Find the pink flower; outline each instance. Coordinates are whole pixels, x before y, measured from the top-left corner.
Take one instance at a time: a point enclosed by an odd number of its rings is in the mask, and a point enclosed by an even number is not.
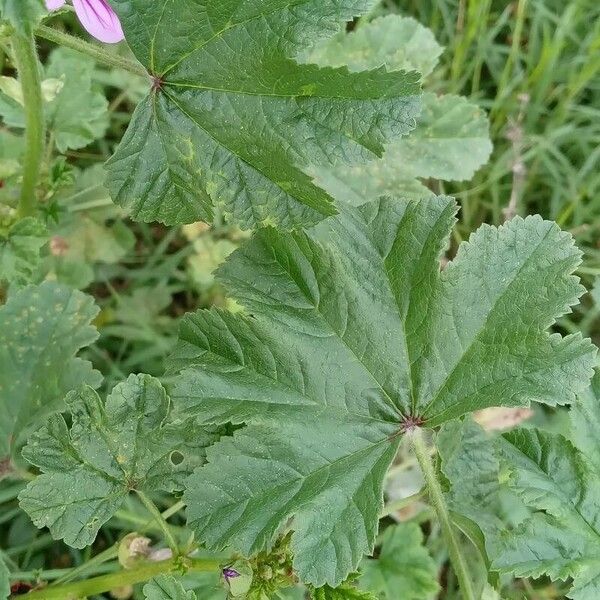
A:
[[[78,17],[82,25],[90,34],[99,40],[106,43],[116,43],[124,39],[123,31],[119,19],[109,4],[107,0],[73,0],[73,4]],[[67,0],[45,0],[46,6],[49,10],[57,10],[65,4]]]

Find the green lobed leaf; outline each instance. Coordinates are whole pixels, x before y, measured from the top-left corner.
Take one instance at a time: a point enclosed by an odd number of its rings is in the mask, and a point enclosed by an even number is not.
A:
[[[192,591],[186,591],[180,583],[173,576],[161,575],[152,580],[143,587],[144,598],[147,600],[196,600],[196,594]]]
[[[8,599],[11,593],[10,582],[10,574],[3,560],[0,556],[0,600],[4,600]]]
[[[26,217],[13,224],[4,237],[0,230],[0,279],[7,282],[16,288],[32,282],[36,270],[40,262],[40,250],[48,241],[47,229],[43,223],[34,217]]]
[[[101,379],[99,373],[94,371],[90,363],[74,356],[80,349],[94,342],[98,335],[96,330],[90,323],[98,311],[91,297],[52,282],[46,282],[38,286],[28,286],[9,297],[8,301],[0,310],[0,458],[15,453],[21,446],[29,432],[47,419],[51,413],[62,410],[64,395],[71,389],[82,384],[99,385]]]
[[[536,513],[513,531],[504,533],[500,550],[493,563],[495,568],[521,576],[538,577],[546,573],[552,580],[573,577],[573,585],[567,596],[575,600],[591,600],[600,596],[600,476],[600,472],[563,436],[533,429],[520,429],[504,435],[504,442],[501,447],[504,464],[510,475],[510,485]]]
[[[418,524],[414,523],[403,523],[387,528],[383,535],[381,551],[377,559],[365,559],[361,566],[362,576],[360,580],[361,588],[368,590],[381,600],[395,600],[399,598],[406,600],[426,600],[436,596],[439,590],[437,566],[423,543],[423,535]]]
[[[38,527],[48,527],[53,537],[77,548],[83,548],[93,542],[99,529],[121,506],[127,495],[132,491],[151,492],[162,490],[172,492],[181,489],[184,478],[205,459],[205,448],[218,438],[218,431],[195,427],[192,420],[169,422],[170,401],[159,381],[147,375],[131,375],[125,382],[116,385],[104,404],[93,389],[85,387],[68,395],[66,401],[72,420],[70,429],[62,415],[50,416],[46,426],[31,436],[23,451],[23,456],[43,472],[19,494],[20,504]]]
[[[7,20],[19,34],[30,34],[34,27],[38,24],[45,12],[45,9],[42,0],[0,0],[0,20]]]
[[[108,103],[101,89],[93,84],[92,79],[95,66],[94,60],[80,53],[64,48],[58,48],[51,53],[45,71],[46,77],[64,80],[63,87],[53,100],[46,105],[45,110],[48,130],[53,134],[57,149],[63,153],[70,149],[79,149],[104,136],[109,123],[108,110]]]
[[[58,150],[63,153],[70,149],[81,149],[104,135],[109,124],[108,103],[100,87],[93,83],[95,64],[94,60],[80,53],[64,48],[57,48],[50,54],[48,63],[45,68],[45,84],[54,85],[54,92],[45,98],[44,109],[46,125]],[[20,128],[25,127],[23,104],[18,98],[8,96],[0,91],[0,114],[8,126]]]
[[[330,196],[312,182],[312,169],[318,165],[363,164],[382,154],[384,143],[411,130],[418,111],[419,75],[377,69],[359,73],[298,62],[297,57],[322,38],[340,32],[345,22],[371,9],[375,0],[180,0],[175,8],[169,0],[149,6],[146,0],[113,0],[112,4],[121,19],[130,48],[155,79],[152,92],[139,104],[126,135],[107,166],[112,199],[129,210],[134,218],[146,221],[157,220],[170,224],[212,219],[214,211],[243,226],[274,225],[290,229],[313,224],[336,212]]]
[[[335,588],[327,585],[317,588],[310,586],[309,591],[311,600],[381,600],[369,591],[355,587],[355,576],[350,576],[350,578]]]
[[[341,32],[332,38],[320,43],[308,52],[307,62],[313,62],[322,66],[341,67],[345,65],[352,71],[363,71],[384,66],[389,70],[417,71],[424,77],[430,74],[436,66],[443,49],[437,42],[432,31],[412,18],[398,15],[388,15],[374,19],[366,24],[361,24],[350,32]]]
[[[578,335],[563,337],[545,332],[557,316],[564,314],[584,290],[572,274],[581,257],[570,236],[539,217],[517,218],[498,228],[483,226],[460,246],[456,258],[440,273],[439,260],[453,224],[456,205],[452,199],[442,197],[419,201],[384,199],[340,214],[308,232],[288,234],[265,228],[230,256],[218,274],[232,296],[247,312],[235,315],[220,310],[200,311],[184,318],[171,368],[178,372],[172,394],[180,414],[192,414],[208,423],[243,422],[248,426],[208,449],[208,464],[190,476],[185,494],[189,522],[200,540],[217,549],[229,544],[246,556],[267,546],[281,526],[292,517],[294,565],[302,580],[317,586],[336,586],[358,567],[361,557],[373,551],[382,499],[382,481],[405,427],[416,422],[431,427],[485,406],[568,403],[587,384],[595,358],[593,345]]]
[[[438,96],[432,93],[425,93],[423,97],[423,109],[417,121],[417,126],[410,136],[395,141],[388,145],[383,160],[389,170],[400,164],[407,174],[415,177],[447,180],[469,180],[479,168],[487,162],[492,150],[492,145],[489,134],[489,123],[485,112],[476,105],[461,96],[451,95]]]
[[[489,123],[484,111],[466,99],[455,95],[437,96],[431,92],[422,95],[423,108],[415,129],[410,135],[396,140],[387,145],[385,154],[381,159],[362,165],[349,166],[337,165],[333,168],[321,168],[317,170],[319,183],[336,198],[347,198],[349,202],[357,205],[384,195],[408,195],[422,198],[430,193],[418,180],[432,178],[446,180],[469,180],[479,168],[487,162],[492,150],[489,134]]]
[[[498,545],[502,535],[509,527],[517,525],[529,514],[522,502],[503,482],[496,445],[497,439],[483,429],[468,415],[462,420],[454,420],[446,423],[442,426],[436,439],[436,445],[440,458],[440,471],[449,486],[445,494],[453,522],[471,541],[477,547],[484,562],[476,579],[483,581],[489,579],[494,585],[498,584],[496,572],[490,572],[490,562],[498,553]],[[470,568],[472,573],[476,573],[479,564],[473,564]]]

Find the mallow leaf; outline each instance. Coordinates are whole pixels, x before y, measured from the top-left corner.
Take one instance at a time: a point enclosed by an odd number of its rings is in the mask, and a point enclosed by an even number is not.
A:
[[[186,591],[178,580],[172,576],[166,575],[160,575],[144,585],[143,592],[145,600],[196,600],[196,594],[192,591]]]
[[[61,79],[65,83],[56,97],[46,104],[45,111],[48,130],[53,134],[57,149],[61,152],[65,152],[69,149],[83,148],[104,135],[109,124],[108,103],[100,87],[95,85],[92,80],[95,65],[95,61],[77,52],[63,48],[57,48],[51,54],[45,71],[47,77]]]
[[[40,250],[48,241],[47,229],[43,223],[34,217],[27,217],[19,220],[10,227],[5,235],[0,230],[0,281],[5,281],[17,288],[32,282],[36,269],[40,262]]]
[[[394,70],[417,71],[424,78],[433,71],[443,50],[436,40],[432,31],[412,18],[398,15],[387,15],[375,19],[349,32],[343,31],[331,38],[322,42],[308,51],[307,62],[313,62],[322,66],[341,67],[346,65],[350,71],[362,71],[384,66],[390,71]]]
[[[586,600],[597,597],[600,592],[600,533],[597,526],[600,491],[598,473],[590,470],[585,461],[569,441],[559,435],[537,430],[519,430],[505,435],[506,443],[504,450],[506,464],[511,474],[511,483],[527,504],[538,511],[515,530],[506,534],[501,552],[494,561],[494,568],[520,576],[538,577],[545,573],[552,579],[574,578],[573,587],[567,596],[576,600]]]
[[[19,34],[30,34],[41,19],[45,11],[43,3],[43,0],[0,0],[0,20],[6,20],[12,25]]]
[[[192,420],[169,422],[170,400],[159,381],[147,375],[132,375],[124,382],[117,385],[104,403],[93,389],[85,387],[68,395],[66,402],[71,415],[70,428],[62,415],[51,416],[43,428],[31,436],[23,451],[23,456],[43,472],[19,494],[20,504],[38,527],[48,527],[53,537],[77,548],[83,548],[93,542],[99,529],[120,507],[130,492],[176,491],[182,488],[183,479],[196,467],[204,462],[206,446],[218,439],[216,430],[204,430],[193,425]]]
[[[435,597],[439,590],[437,567],[427,549],[423,544],[423,535],[418,524],[414,523],[402,523],[386,529],[382,538],[380,555],[375,559],[365,559],[361,566],[362,576],[360,580],[361,587],[372,592],[381,600],[395,600],[399,598],[406,600],[425,600]]]
[[[185,495],[189,522],[200,540],[217,549],[228,545],[247,555],[263,549],[292,517],[294,566],[303,582],[336,587],[373,549],[382,502],[382,482],[404,430],[419,424],[430,428],[476,409],[498,405],[524,405],[534,400],[553,405],[572,401],[590,378],[596,350],[579,336],[548,335],[546,329],[576,301],[583,289],[572,274],[581,259],[570,235],[539,217],[517,218],[498,228],[484,225],[459,247],[456,258],[441,272],[439,261],[454,222],[456,203],[446,196],[421,200],[383,199],[355,209],[350,207],[306,233],[284,233],[267,227],[231,255],[217,275],[245,312],[234,314],[214,309],[185,316],[171,366],[178,374],[171,392],[180,415],[192,414],[207,423],[244,422],[247,426],[207,450],[208,463],[189,478]]]
[[[311,587],[309,590],[311,600],[380,600],[369,591],[364,590],[357,588],[350,580],[349,582],[345,582],[335,588],[327,585],[317,588]]]
[[[0,558],[0,600],[4,600],[8,599],[11,593],[10,584],[9,572],[1,556]]]
[[[157,220],[170,224],[212,219],[215,211],[245,227],[268,224],[290,229],[313,224],[336,212],[331,197],[314,183],[311,176],[317,165],[364,164],[381,155],[385,143],[411,130],[418,112],[419,77],[417,73],[389,72],[383,67],[361,73],[299,62],[298,57],[323,37],[332,36],[356,16],[366,12],[375,4],[374,0],[183,0],[174,5],[166,1],[148,4],[147,0],[113,0],[111,4],[120,16],[130,48],[153,77],[152,91],[138,106],[127,133],[108,165],[108,184],[114,201],[128,209],[134,218],[146,221]]]
[[[48,94],[44,99],[44,110],[46,125],[58,150],[63,153],[70,149],[77,149],[85,147],[95,140],[103,136],[108,126],[108,103],[100,87],[93,83],[92,78],[95,67],[95,61],[75,51],[59,47],[51,53],[45,71],[47,79],[43,82],[54,89],[54,93]],[[25,128],[24,106],[19,97],[11,98],[0,91],[0,113],[7,125],[18,128]]]
[[[489,123],[484,111],[463,97],[454,95],[438,96],[432,93],[426,93],[422,95],[423,107],[415,128],[409,136],[399,138],[386,146],[386,151],[381,159],[360,165],[336,164],[333,168],[323,167],[318,169],[318,182],[336,198],[345,198],[348,203],[360,204],[383,195],[409,195],[419,197],[427,195],[426,189],[418,179],[469,180],[479,168],[487,162],[492,150],[489,134]]]
[[[586,455],[563,436],[534,429],[523,429],[505,434],[501,453],[513,488],[534,511],[533,516],[514,530],[504,534],[501,551],[494,561],[494,568],[520,576],[540,577],[543,573],[554,579],[573,578],[573,585],[567,596],[575,600],[590,600],[600,597],[600,473],[596,460],[599,444],[595,435],[595,445],[587,436],[589,428],[582,432],[578,431],[574,437],[581,446]],[[592,415],[597,421],[600,411],[597,393],[582,394],[577,401],[580,406],[577,411]],[[581,413],[575,417],[575,423],[580,425]]]
[[[9,296],[8,302],[0,308],[0,459],[14,454],[24,442],[27,435],[32,429],[45,421],[49,414],[63,409],[64,396],[69,390],[82,384],[99,385],[101,378],[99,373],[93,369],[90,363],[75,356],[80,349],[94,342],[98,335],[96,330],[90,323],[97,314],[98,310],[90,296],[55,283],[46,282],[38,286],[29,286]]]

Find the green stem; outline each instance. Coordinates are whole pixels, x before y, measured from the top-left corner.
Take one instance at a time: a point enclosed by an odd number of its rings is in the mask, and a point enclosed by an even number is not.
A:
[[[420,491],[407,497],[395,500],[384,506],[383,510],[380,514],[380,518],[383,518],[401,510],[409,506],[423,497],[423,491]]]
[[[161,513],[152,500],[141,491],[137,490],[136,493],[146,508],[154,518],[154,520],[160,527],[169,546],[173,552],[174,556],[178,556],[179,552],[178,544],[166,520]]]
[[[28,600],[69,600],[101,594],[120,587],[144,582],[164,573],[193,571],[198,572],[217,571],[220,567],[220,561],[216,560],[196,559],[184,559],[180,557],[164,561],[145,564],[133,569],[119,571],[85,580],[58,586],[51,586],[47,588],[32,592],[27,595]]]
[[[477,600],[473,587],[472,579],[468,570],[466,561],[462,554],[457,537],[453,529],[448,509],[444,498],[442,489],[436,475],[434,464],[429,449],[425,440],[423,429],[416,427],[407,434],[422,471],[430,501],[435,511],[440,524],[443,535],[447,545],[451,563],[457,577],[462,594],[463,600]]]
[[[36,205],[36,188],[38,183],[44,151],[44,119],[40,72],[34,37],[30,35],[15,33],[11,39],[14,57],[22,89],[24,101],[25,125],[25,152],[23,162],[23,175],[18,212],[20,217],[30,216],[34,214]]]
[[[148,73],[144,67],[139,63],[118,55],[98,45],[90,43],[71,35],[62,32],[56,29],[42,25],[35,28],[35,35],[52,42],[72,49],[89,56],[93,58],[97,61],[111,67],[120,68],[136,75],[144,77],[148,77]]]

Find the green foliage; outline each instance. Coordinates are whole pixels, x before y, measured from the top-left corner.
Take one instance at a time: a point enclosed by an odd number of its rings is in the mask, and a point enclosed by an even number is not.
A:
[[[31,33],[34,27],[41,19],[45,11],[43,4],[43,0],[0,0],[0,20],[5,20],[9,22],[19,34],[24,34]]]
[[[0,556],[0,599],[4,600],[8,598],[10,594],[11,590],[10,589],[9,572],[2,558]]]
[[[424,79],[431,73],[437,64],[443,49],[437,42],[431,30],[425,27],[412,18],[395,15],[388,15],[365,23],[361,21],[356,29],[349,33],[343,32],[319,44],[308,52],[308,62],[337,68],[347,66],[350,71],[362,71],[384,66],[389,71],[407,70],[419,72]]]
[[[353,583],[355,577],[350,577],[349,580],[341,584],[337,587],[333,588],[327,585],[322,587],[317,588],[311,587],[309,590],[311,600],[379,600],[371,592],[359,589]]]
[[[53,136],[58,151],[63,153],[69,149],[81,149],[104,135],[108,126],[108,104],[102,92],[91,82],[96,61],[71,50],[59,48],[51,53],[46,71],[46,77],[59,79],[65,83],[59,93],[46,105],[46,118],[48,130]]]
[[[173,491],[182,489],[183,480],[196,467],[204,462],[206,447],[218,439],[218,432],[196,428],[192,420],[169,422],[170,401],[159,381],[147,375],[131,375],[126,382],[116,385],[104,404],[93,389],[85,387],[68,395],[66,403],[71,415],[72,424],[70,429],[61,415],[51,416],[46,426],[31,436],[23,452],[24,457],[43,472],[20,493],[20,504],[38,527],[48,527],[52,535],[74,547],[83,548],[93,542],[100,527],[119,509],[129,492]]]
[[[196,600],[197,596],[193,591],[185,591],[182,585],[176,579],[171,576],[161,575],[145,585],[143,591],[145,600]]]
[[[453,223],[455,203],[442,197],[420,201],[384,200],[349,210],[306,233],[288,234],[265,229],[230,257],[218,275],[247,313],[239,316],[212,309],[187,316],[181,327],[180,344],[173,357],[173,368],[181,372],[172,391],[178,410],[212,423],[232,421],[250,425],[208,449],[208,464],[190,477],[185,494],[189,523],[209,546],[222,547],[228,543],[247,556],[265,546],[285,520],[294,515],[294,565],[302,580],[317,586],[339,584],[373,548],[382,501],[381,484],[405,427],[416,422],[431,427],[476,409],[501,404],[516,406],[536,400],[552,405],[572,401],[590,377],[596,350],[579,336],[548,335],[544,329],[578,299],[582,289],[570,273],[580,260],[569,236],[540,218],[516,219],[500,228],[484,226],[460,247],[456,258],[440,273],[438,262]]]
[[[600,595],[600,570],[597,559],[600,548],[599,510],[600,502],[600,473],[597,459],[600,453],[597,432],[590,438],[591,428],[599,417],[598,375],[592,390],[579,396],[574,418],[573,443],[561,435],[533,429],[521,429],[505,434],[501,448],[504,467],[508,471],[510,485],[533,511],[532,516],[514,530],[503,535],[502,545],[493,564],[495,568],[523,577],[547,574],[552,580],[573,577],[573,585],[567,596],[575,600],[587,600]],[[590,415],[592,422],[581,428],[583,415]]]
[[[401,72],[388,72],[383,68],[357,73],[297,62],[296,57],[321,38],[338,32],[345,22],[371,8],[372,0],[305,0],[292,10],[287,1],[253,2],[208,0],[199,12],[196,2],[184,0],[175,12],[158,4],[149,10],[146,0],[116,0],[112,3],[122,20],[129,45],[157,82],[148,97],[138,106],[129,129],[114,157],[108,163],[109,185],[113,199],[142,221],[157,220],[170,224],[212,219],[216,211],[243,226],[276,225],[287,229],[313,224],[336,212],[330,197],[311,180],[313,168],[339,163],[364,164],[382,154],[384,143],[411,130],[418,111],[418,76]]]
[[[8,230],[4,237],[0,229],[0,279],[10,283],[16,287],[22,286],[33,282],[35,273],[40,261],[40,250],[48,242],[47,230],[43,223],[32,216],[15,222]]]
[[[108,104],[102,92],[93,84],[92,77],[95,66],[95,61],[71,50],[60,48],[52,52],[45,70],[47,92],[45,96],[45,119],[47,128],[59,152],[85,147],[95,140],[103,136],[108,126]],[[8,96],[5,89],[0,90],[0,114],[8,126],[19,128],[24,127],[23,101],[19,98],[18,93]]]
[[[11,295],[7,303],[0,308],[0,407],[2,414],[0,421],[0,456],[4,457],[15,453],[25,441],[27,435],[53,412],[62,410],[64,397],[67,391],[84,383],[97,386],[100,381],[100,374],[93,370],[90,363],[74,356],[80,349],[92,343],[98,334],[89,322],[98,314],[92,298],[81,293],[51,282],[46,282],[38,286],[29,286]]]
[[[362,562],[361,569],[363,574],[360,580],[360,586],[372,592],[381,600],[394,600],[398,598],[409,600],[426,600],[435,596],[439,589],[439,585],[437,581],[437,568],[426,547],[423,546],[423,535],[419,526],[414,523],[404,523],[390,527],[384,532],[381,543],[381,550],[377,559],[368,559]]]

